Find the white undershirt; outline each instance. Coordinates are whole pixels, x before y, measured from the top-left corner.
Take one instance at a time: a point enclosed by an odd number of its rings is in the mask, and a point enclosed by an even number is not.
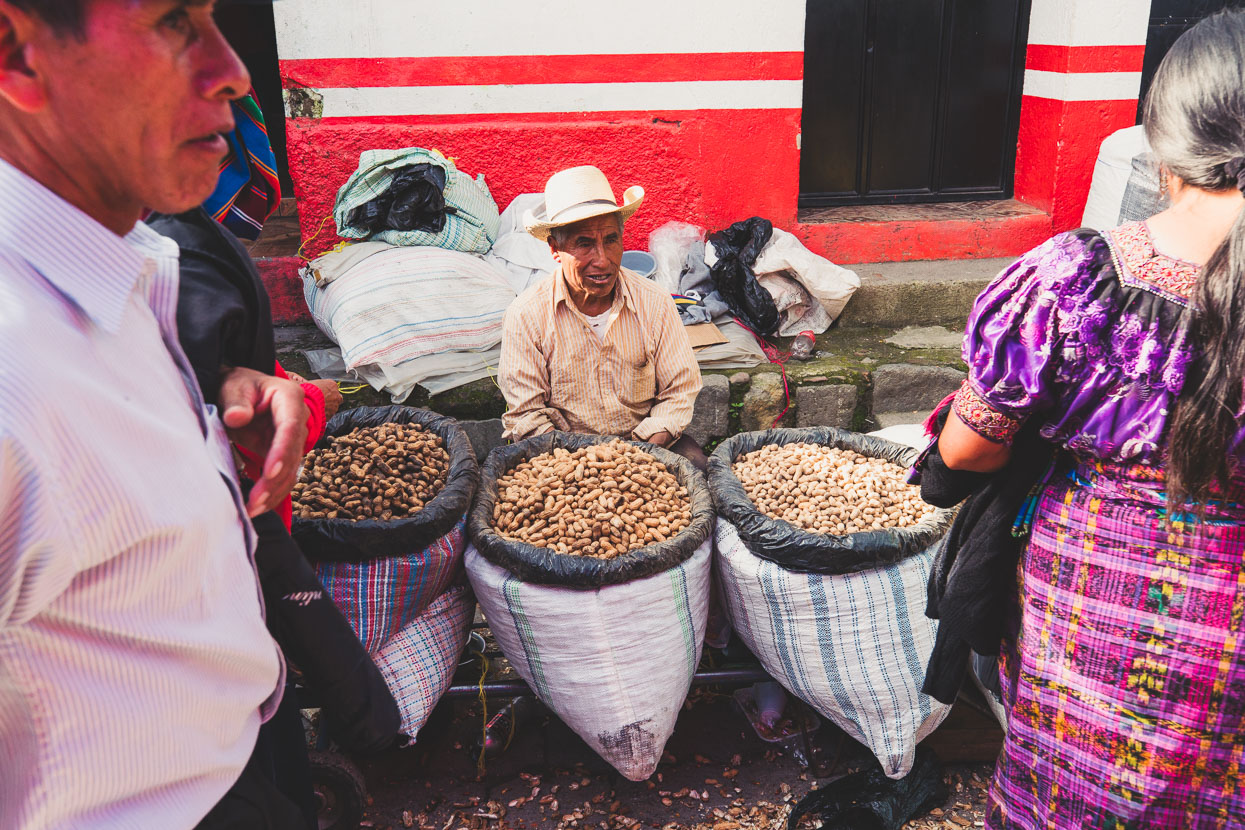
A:
[[[611,309],[608,309],[600,315],[594,316],[589,316],[585,315],[585,318],[592,330],[599,340],[603,342],[608,322]]]

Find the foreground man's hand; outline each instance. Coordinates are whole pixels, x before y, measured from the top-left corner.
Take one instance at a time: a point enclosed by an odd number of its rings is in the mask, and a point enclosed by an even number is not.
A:
[[[244,368],[231,368],[224,374],[219,395],[223,421],[230,438],[238,445],[262,459],[262,474],[250,492],[247,507],[249,515],[256,516],[276,506],[291,490],[294,485],[307,434],[308,411],[302,389],[297,383]]]
[[[646,440],[650,443],[666,448],[672,443],[672,437],[670,433],[664,430],[656,433],[651,436]]]

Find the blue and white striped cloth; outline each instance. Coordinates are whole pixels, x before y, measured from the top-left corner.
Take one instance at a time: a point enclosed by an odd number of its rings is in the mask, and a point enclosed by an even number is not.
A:
[[[261,720],[276,706],[284,674],[280,654],[265,627],[251,552],[253,541],[225,435],[213,410],[205,406],[176,336],[177,246],[139,223],[124,240],[6,163],[0,162],[0,510],[0,828],[192,828],[232,784],[249,758]]]

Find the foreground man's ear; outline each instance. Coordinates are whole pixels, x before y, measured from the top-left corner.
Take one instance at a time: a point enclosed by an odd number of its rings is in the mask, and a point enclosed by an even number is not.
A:
[[[21,112],[33,113],[43,108],[47,101],[42,81],[34,67],[32,37],[45,24],[4,0],[0,0],[0,99]]]

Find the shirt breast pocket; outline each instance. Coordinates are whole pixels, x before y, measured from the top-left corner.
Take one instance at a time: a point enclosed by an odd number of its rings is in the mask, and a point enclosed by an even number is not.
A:
[[[639,365],[631,364],[631,379],[627,389],[629,396],[629,402],[636,404],[645,403],[654,399],[656,394],[656,386],[655,367],[651,359],[643,358]]]

